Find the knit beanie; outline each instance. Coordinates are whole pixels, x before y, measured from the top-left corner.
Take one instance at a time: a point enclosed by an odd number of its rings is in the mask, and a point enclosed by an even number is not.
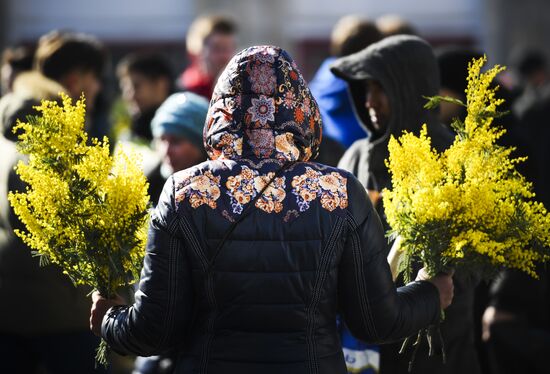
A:
[[[157,138],[167,134],[184,137],[194,144],[201,148],[203,147],[203,128],[209,105],[208,101],[201,96],[190,92],[182,92],[173,94],[166,99],[157,110],[151,122],[152,135]]]

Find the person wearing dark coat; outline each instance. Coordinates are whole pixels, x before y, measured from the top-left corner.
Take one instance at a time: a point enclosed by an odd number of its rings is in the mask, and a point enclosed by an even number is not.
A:
[[[331,67],[334,74],[347,81],[359,120],[366,126],[369,136],[354,143],[344,155],[338,166],[353,173],[367,190],[387,229],[381,198],[383,188],[391,189],[391,179],[384,161],[389,157],[388,144],[391,136],[398,137],[405,131],[418,133],[425,123],[434,148],[441,152],[451,144],[453,135],[449,128],[440,122],[436,111],[425,109],[426,97],[437,95],[439,91],[439,70],[433,50],[427,42],[417,36],[399,35],[386,38],[357,53],[336,60]],[[426,341],[420,346],[412,369],[413,373],[480,373],[474,344],[473,313],[474,288],[479,281],[458,271],[454,276],[456,288],[456,297],[445,313],[445,320],[440,324],[447,355],[447,363],[443,364],[441,356],[428,357],[428,346]],[[402,342],[380,346],[380,374],[406,372],[413,350],[398,354]],[[436,352],[441,352],[439,341],[435,340]],[[384,248],[389,254],[389,244]]]
[[[529,150],[527,164],[529,172],[527,176],[533,185],[537,200],[542,202],[546,208],[550,209],[550,173],[547,166],[550,161],[550,127],[548,123],[550,116],[550,73],[548,69],[546,57],[539,51],[529,51],[516,58],[515,67],[522,79],[523,85],[523,91],[513,104],[512,111],[518,120],[524,142]]]
[[[296,65],[285,51],[273,45],[246,48],[232,59],[220,77],[214,91],[204,129],[204,141],[210,160],[174,174],[167,182],[151,220],[143,270],[133,306],[121,305],[122,299],[108,300],[95,293],[90,326],[117,352],[150,355],[176,348],[180,353],[176,369],[178,373],[294,373],[343,374],[347,372],[336,324],[336,314],[340,312],[353,333],[364,341],[377,342],[402,338],[438,319],[440,308],[450,305],[453,289],[451,276],[440,274],[428,281],[424,271],[419,272],[418,280],[396,290],[386,260],[385,241],[381,224],[361,184],[350,173],[310,161],[310,157],[316,154],[321,140],[321,122],[317,105]]]
[[[0,149],[2,153],[0,160],[0,298],[3,302],[0,308],[0,373],[34,373],[41,370],[51,373],[106,373],[110,370],[94,367],[93,356],[100,340],[88,331],[90,301],[87,296],[91,290],[83,286],[76,287],[57,265],[40,266],[39,258],[33,255],[31,249],[14,233],[15,229],[26,231],[25,227],[15,214],[8,201],[8,191],[24,191],[26,187],[14,170],[17,161],[25,161],[25,157],[16,148],[17,134],[13,131],[18,121],[27,121],[28,116],[40,114],[35,109],[43,99],[56,100],[60,91],[79,96],[85,88],[76,82],[86,82],[93,88],[87,92],[93,93],[100,76],[94,72],[102,67],[93,65],[102,55],[86,39],[67,37],[49,48],[49,59],[43,46],[39,48],[43,71],[22,72],[15,78],[12,91],[0,99]],[[45,74],[56,76],[55,80]],[[64,84],[70,80],[74,84]],[[97,56],[96,60],[89,56]]]
[[[518,270],[508,269],[502,271],[490,287],[488,304],[483,315],[483,333],[482,337],[486,344],[490,374],[502,374],[523,372],[536,374],[548,372],[547,358],[550,354],[550,271],[548,266],[540,265],[537,270],[538,280]],[[550,115],[550,78],[545,55],[538,50],[519,51],[513,56],[512,65],[522,79],[523,91],[512,106],[512,111],[519,122],[516,139],[524,140],[525,147],[520,148],[522,155],[527,155],[526,167],[521,171],[533,185],[536,200],[542,202],[548,210],[550,206],[550,174],[547,169],[550,158],[549,144],[550,130],[548,119]]]
[[[500,374],[523,373],[542,374],[548,372],[548,358],[550,354],[550,270],[542,265],[537,268],[538,280],[516,269],[505,269],[491,286],[489,295],[490,299],[489,304],[483,316],[483,340],[487,343],[490,370],[490,374]]]

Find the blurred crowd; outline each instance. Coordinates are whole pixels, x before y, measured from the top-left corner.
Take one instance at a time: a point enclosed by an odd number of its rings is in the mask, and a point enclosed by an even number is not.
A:
[[[137,50],[117,61],[114,70],[108,48],[93,36],[69,31],[52,31],[40,37],[35,46],[24,45],[8,47],[2,53],[0,115],[0,299],[0,373],[99,373],[103,372],[172,373],[171,356],[125,359],[107,369],[94,367],[93,359],[98,340],[89,330],[89,290],[75,286],[54,266],[42,267],[12,230],[21,227],[7,201],[7,191],[24,189],[13,170],[14,163],[24,158],[14,147],[18,135],[12,131],[17,122],[37,113],[34,108],[42,99],[59,100],[58,92],[65,92],[76,100],[83,95],[86,101],[88,134],[98,138],[109,137],[112,147],[133,147],[143,155],[143,169],[148,179],[151,204],[155,204],[168,177],[173,173],[204,161],[207,157],[203,144],[203,128],[214,86],[218,76],[238,49],[238,23],[223,16],[204,15],[196,19],[189,28],[186,40],[186,69],[178,73],[162,53]],[[423,96],[440,95],[465,100],[467,70],[470,60],[483,56],[483,51],[471,46],[431,45],[424,41],[412,25],[397,16],[385,16],[375,20],[353,15],[342,18],[335,26],[330,38],[330,53],[308,84],[320,108],[323,124],[323,140],[317,162],[351,171],[363,184],[383,221],[382,190],[391,186],[384,163],[389,135],[400,135],[403,130],[416,131],[422,123],[427,123],[436,148],[442,149],[452,141],[451,122],[466,115],[464,107],[444,102],[437,111],[425,109]],[[550,352],[550,286],[548,269],[541,267],[538,280],[512,270],[503,271],[492,283],[455,274],[455,298],[441,326],[448,362],[420,350],[412,367],[412,373],[547,373],[546,357]],[[501,139],[502,145],[516,147],[515,156],[529,156],[518,168],[533,185],[537,200],[550,207],[550,97],[550,73],[547,58],[542,51],[519,49],[511,53],[508,72],[499,77],[499,95],[505,99],[506,115],[497,121],[508,131]],[[338,320],[344,354],[350,373],[407,373],[411,352],[399,353],[400,343],[373,345],[354,338],[342,321]],[[115,76],[119,86],[116,95],[106,93],[106,77]]]

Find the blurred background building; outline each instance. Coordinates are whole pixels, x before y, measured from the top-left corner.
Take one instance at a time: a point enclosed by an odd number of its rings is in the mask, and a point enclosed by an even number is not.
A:
[[[458,44],[478,47],[487,52],[491,63],[506,63],[509,52],[518,45],[537,47],[550,53],[550,2],[546,0],[525,0],[520,2],[512,0],[385,0],[276,0],[93,0],[1,0],[0,5],[0,48],[15,44],[33,44],[40,35],[53,29],[68,29],[95,34],[110,48],[114,60],[129,51],[143,48],[161,50],[172,58],[176,67],[185,66],[184,38],[189,24],[197,14],[216,12],[231,15],[240,25],[240,47],[256,44],[273,43],[291,51],[308,79],[328,52],[328,40],[332,27],[341,16],[354,13],[373,19],[388,13],[397,14],[410,22],[420,34],[434,44]]]

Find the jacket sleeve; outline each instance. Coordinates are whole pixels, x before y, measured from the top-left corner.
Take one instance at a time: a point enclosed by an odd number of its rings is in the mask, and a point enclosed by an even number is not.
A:
[[[116,352],[123,354],[132,354],[147,356],[165,353],[182,342],[191,318],[193,295],[189,265],[186,254],[184,241],[177,234],[178,221],[174,206],[172,177],[166,184],[156,209],[152,213],[145,256],[138,289],[135,295],[135,302],[132,306],[113,307],[107,312],[102,323],[102,336]]]
[[[413,282],[397,289],[392,280],[386,257],[387,251],[387,243],[380,220],[373,208],[362,185],[354,178],[350,176],[348,180],[350,199],[353,203],[348,214],[349,229],[339,268],[339,305],[347,325],[354,336],[367,342],[380,343],[404,338],[437,321],[439,317],[439,295],[436,287],[428,281]]]

